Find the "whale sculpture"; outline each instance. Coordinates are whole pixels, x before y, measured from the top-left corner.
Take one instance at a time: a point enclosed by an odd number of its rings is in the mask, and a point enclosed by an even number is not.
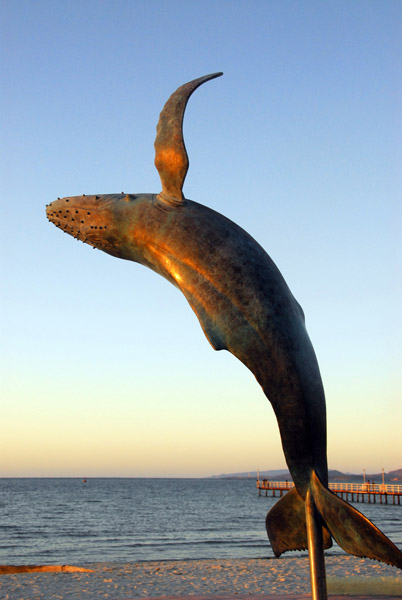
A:
[[[52,223],[77,239],[116,257],[140,263],[160,274],[182,291],[198,318],[205,335],[215,350],[229,350],[252,371],[272,405],[278,422],[284,453],[295,487],[276,503],[267,516],[266,527],[275,556],[289,550],[309,549],[312,596],[317,600],[326,599],[324,548],[330,547],[332,537],[348,554],[380,560],[402,569],[402,553],[386,536],[358,511],[329,491],[326,452],[326,415],[324,391],[316,357],[305,327],[303,311],[293,296],[279,270],[262,247],[243,229],[217,212],[184,197],[182,190],[189,164],[182,133],[182,122],[188,98],[199,85],[223,74],[215,73],[187,83],[174,92],[162,110],[157,128],[155,165],[161,177],[162,191],[158,194],[115,194],[66,197],[47,205],[47,217]]]

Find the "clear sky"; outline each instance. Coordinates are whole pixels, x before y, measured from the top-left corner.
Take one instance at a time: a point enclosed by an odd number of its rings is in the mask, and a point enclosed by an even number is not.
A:
[[[224,214],[246,229],[270,253],[305,311],[308,330],[316,350],[327,395],[329,466],[347,471],[388,471],[402,466],[401,351],[401,75],[402,3],[375,1],[168,0],[60,1],[1,0],[2,156],[1,198],[2,322],[0,476],[188,476],[285,467],[274,413],[251,373],[228,352],[213,352],[185,298],[164,279],[136,264],[118,260],[75,241],[47,222],[44,206],[59,196],[119,192],[160,192],[160,180],[153,165],[155,128],[163,103],[179,85],[209,72],[224,71],[224,77],[205,84],[190,98],[184,124],[190,167],[184,188],[185,195]]]

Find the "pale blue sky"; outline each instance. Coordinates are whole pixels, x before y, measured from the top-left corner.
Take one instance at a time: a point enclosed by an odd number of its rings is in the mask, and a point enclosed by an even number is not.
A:
[[[2,224],[2,434],[0,438],[0,475],[199,475],[285,466],[273,411],[251,373],[229,353],[212,351],[184,297],[166,281],[139,265],[118,260],[76,242],[45,221],[45,205],[59,196],[99,193],[160,191],[159,177],[153,165],[155,128],[163,103],[179,85],[207,73],[223,70],[225,76],[204,85],[190,99],[183,127],[191,165],[184,187],[185,195],[226,215],[251,233],[276,262],[306,313],[308,329],[317,353],[327,395],[330,467],[353,471],[401,468],[401,223],[401,76],[402,4],[398,1],[295,2],[291,1],[47,1],[1,0]]]

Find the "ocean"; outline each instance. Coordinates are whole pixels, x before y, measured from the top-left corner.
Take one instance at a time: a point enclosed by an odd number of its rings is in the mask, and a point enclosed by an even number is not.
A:
[[[278,498],[259,497],[254,479],[186,479],[88,478],[85,484],[80,478],[2,478],[0,482],[0,564],[87,564],[99,562],[120,563],[159,560],[266,558],[274,556],[265,531],[265,514]],[[374,522],[398,547],[402,548],[402,506],[357,503],[353,505]],[[343,554],[336,544],[327,554]],[[304,554],[292,552],[288,556]]]

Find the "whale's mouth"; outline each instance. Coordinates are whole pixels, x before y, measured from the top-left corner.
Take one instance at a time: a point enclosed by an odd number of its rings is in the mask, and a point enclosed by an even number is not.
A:
[[[89,244],[94,247],[104,250],[110,246],[109,234],[107,219],[107,215],[101,210],[99,210],[100,196],[82,196],[76,197],[58,199],[46,206],[46,213],[48,220],[63,231],[76,239]]]

